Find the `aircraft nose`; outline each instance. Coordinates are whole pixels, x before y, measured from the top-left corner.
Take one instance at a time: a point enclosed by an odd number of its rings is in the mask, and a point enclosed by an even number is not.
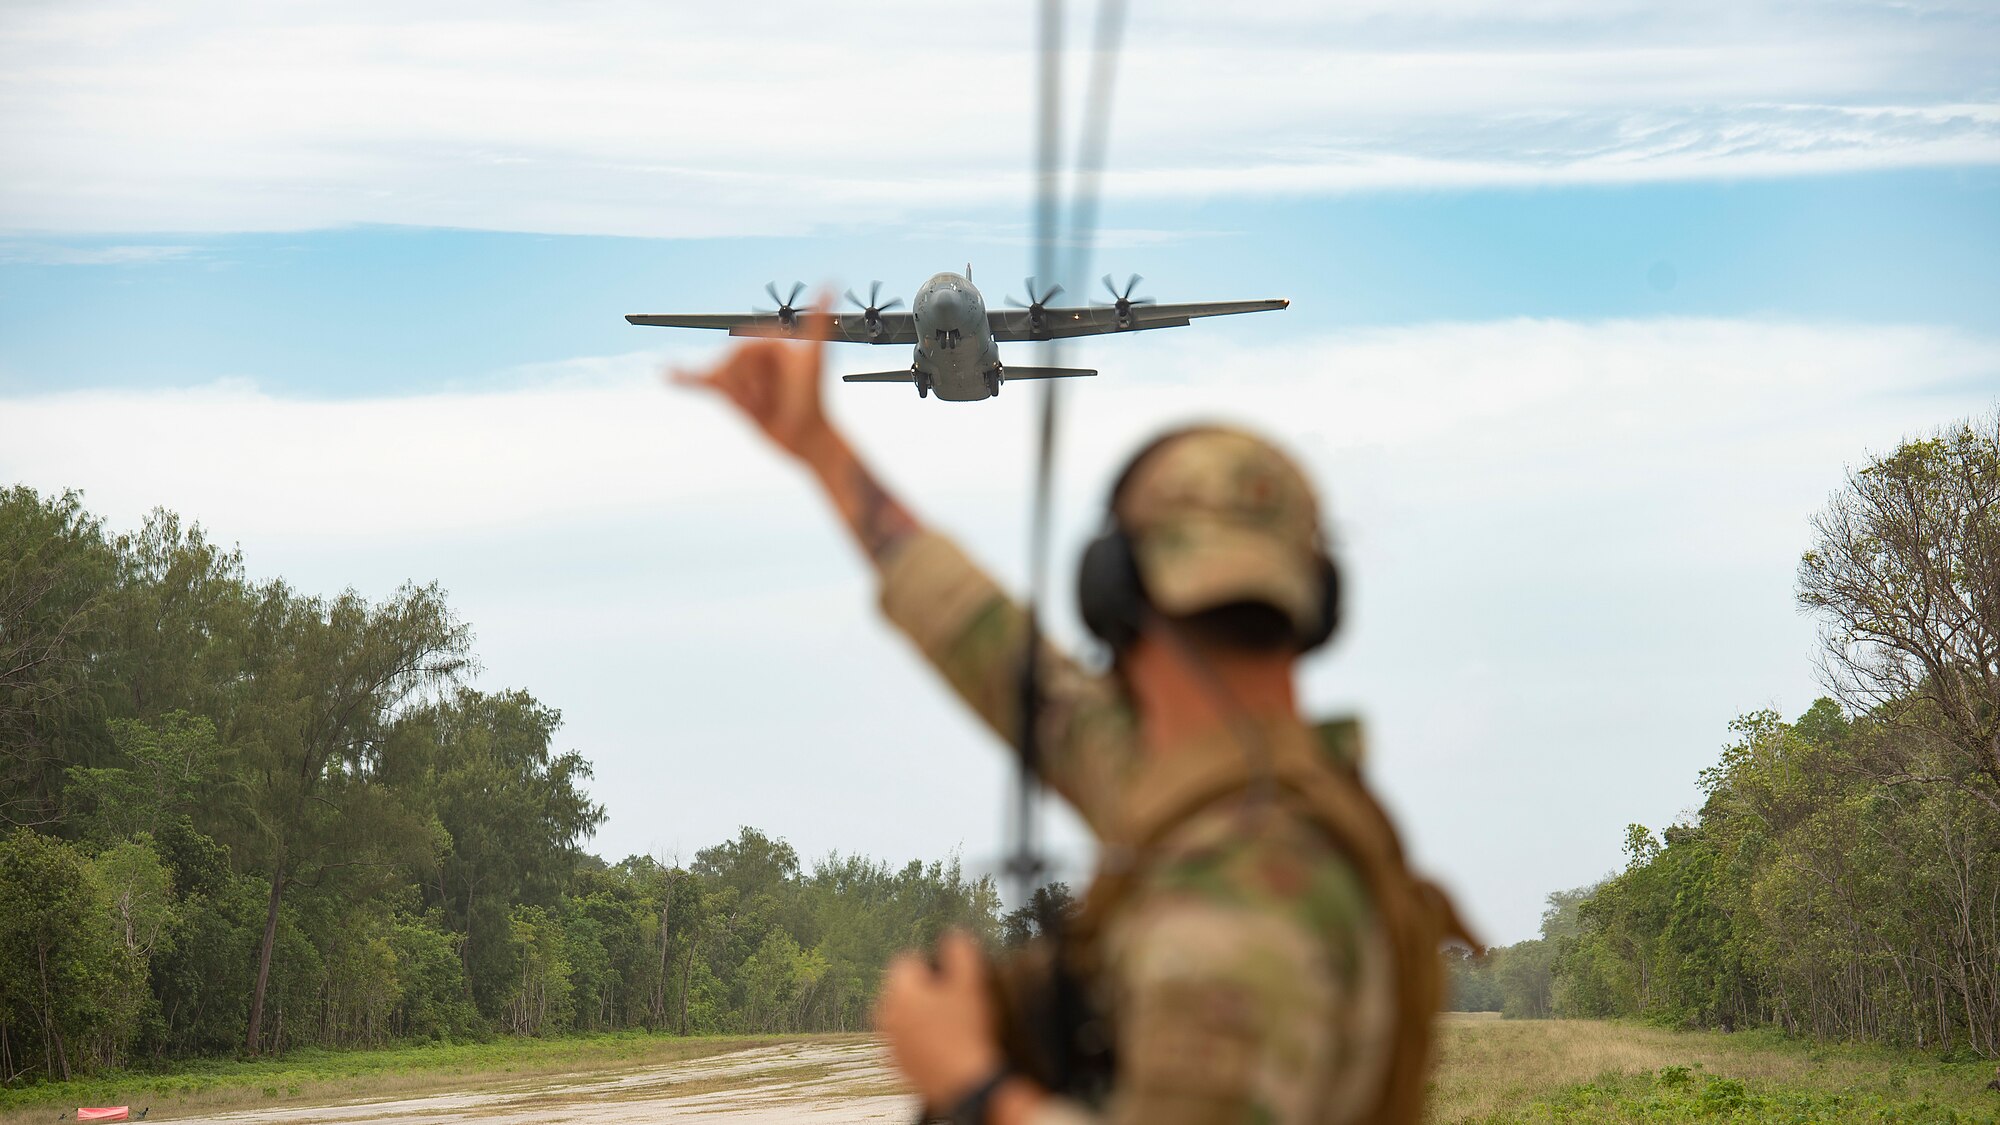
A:
[[[958,290],[950,288],[941,288],[932,295],[933,312],[940,321],[956,324],[962,317],[966,303],[962,295]]]

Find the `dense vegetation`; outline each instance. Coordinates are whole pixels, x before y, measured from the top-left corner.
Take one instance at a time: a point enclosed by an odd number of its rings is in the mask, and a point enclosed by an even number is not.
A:
[[[1461,1008],[1496,1007],[1513,1016],[1639,1016],[1686,1026],[1726,1029],[1762,1025],[1824,1038],[1872,1040],[1989,1057],[2000,1056],[2000,431],[1989,421],[1915,441],[1849,475],[1846,486],[1814,522],[1815,543],[1799,565],[1799,602],[1823,621],[1825,698],[1789,724],[1768,710],[1741,717],[1719,762],[1700,776],[1706,799],[1696,817],[1656,835],[1640,825],[1627,829],[1627,867],[1593,887],[1551,896],[1541,938],[1498,951],[1485,965],[1456,963]]]
[[[407,586],[379,603],[350,591],[327,598],[248,578],[241,557],[161,511],[132,534],[111,536],[74,496],[0,490],[0,1082],[10,1084],[153,1060],[577,1030],[752,1033],[858,1029],[886,957],[953,924],[1016,941],[1033,929],[1028,910],[1003,918],[990,881],[966,878],[954,861],[900,867],[835,854],[807,867],[786,843],[750,829],[683,862],[636,856],[610,865],[582,850],[604,813],[586,795],[587,761],[554,745],[561,716],[525,692],[473,690],[471,637],[436,587]],[[1703,808],[1659,834],[1631,827],[1625,868],[1593,887],[1552,895],[1540,938],[1453,965],[1459,1007],[1521,1016],[1629,1016],[1723,1030],[1751,1027],[2000,1056],[2000,423],[1990,421],[1911,443],[1855,472],[1814,524],[1815,544],[1799,565],[1799,602],[1824,622],[1826,698],[1790,724],[1768,711],[1742,717],[1719,763],[1702,774]]]
[[[44,496],[19,487],[0,492],[0,1081],[11,1083],[151,1060],[420,1040],[634,1028],[683,1033],[861,1028],[879,969],[892,952],[959,924],[996,936],[1005,925],[991,881],[966,879],[955,860],[897,867],[839,854],[805,866],[790,845],[750,829],[681,863],[640,856],[606,864],[581,848],[604,814],[587,796],[588,762],[554,746],[561,715],[524,692],[472,690],[471,636],[436,587],[407,586],[379,603],[350,591],[326,598],[247,578],[242,559],[161,511],[131,535],[110,536],[73,495]]]

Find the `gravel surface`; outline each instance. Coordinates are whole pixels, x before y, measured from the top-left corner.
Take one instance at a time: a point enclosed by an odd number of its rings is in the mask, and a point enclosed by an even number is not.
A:
[[[307,1122],[380,1123],[387,1125],[525,1125],[548,1122],[572,1122],[599,1125],[703,1121],[726,1125],[803,1122],[839,1125],[868,1122],[910,1123],[918,1116],[914,1099],[900,1092],[879,1047],[869,1042],[832,1045],[803,1043],[759,1048],[606,1076],[601,1073],[539,1079],[499,1088],[340,1104],[233,1111],[174,1120],[232,1125],[300,1125]]]

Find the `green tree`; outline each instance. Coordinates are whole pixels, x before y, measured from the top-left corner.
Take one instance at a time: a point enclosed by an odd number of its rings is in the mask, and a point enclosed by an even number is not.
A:
[[[156,508],[136,533],[116,537],[120,587],[110,609],[107,660],[111,714],[150,722],[177,710],[218,719],[229,711],[229,696],[246,657],[248,615],[254,602],[240,550],[217,547],[197,524],[184,526],[176,513]]]
[[[117,555],[104,537],[100,521],[86,513],[76,492],[45,499],[32,490],[18,486],[0,490],[0,824],[43,825],[56,823],[61,811],[60,793],[67,768],[95,764],[109,749],[104,729],[102,649],[117,581]]]
[[[177,710],[167,713],[156,725],[132,719],[111,720],[109,727],[119,766],[70,767],[63,801],[69,828],[83,838],[102,842],[157,831],[165,824],[200,807],[222,806],[235,788],[224,767],[224,755],[212,720]]]
[[[174,897],[170,870],[156,852],[149,832],[113,844],[99,852],[90,863],[101,909],[121,943],[143,962],[149,959],[154,948],[171,929],[174,913]]]
[[[784,929],[769,930],[755,952],[743,964],[739,973],[743,996],[742,1014],[746,1030],[761,1032],[790,1032],[804,1029],[828,967],[824,955],[805,949]]]
[[[406,808],[443,828],[445,845],[421,876],[428,902],[440,908],[450,924],[467,935],[462,952],[472,992],[484,1012],[499,1017],[514,989],[511,910],[518,903],[554,907],[583,853],[582,844],[604,819],[603,807],[590,800],[583,786],[592,775],[588,763],[577,752],[555,753],[552,744],[561,716],[523,691],[484,693],[462,688],[449,697],[411,709],[397,719],[382,761],[382,778],[397,789]]]
[[[1824,680],[1849,709],[1898,727],[1904,737],[1880,740],[1861,764],[1886,784],[1951,784],[2000,813],[2000,413],[1915,440],[1849,474],[1845,486],[1813,520],[1814,546],[1800,559],[1797,600],[1822,619]]]
[[[1495,972],[1500,950],[1480,956],[1461,946],[1447,946],[1442,952],[1446,964],[1448,989],[1448,1010],[1463,1012],[1496,1012],[1502,1010],[1503,994]]]
[[[459,948],[461,937],[445,929],[435,914],[418,917],[398,915],[391,936],[401,991],[391,1027],[394,1036],[424,1040],[447,1040],[477,1034],[483,1029],[477,1012],[469,1000]]]
[[[1018,948],[1049,932],[1053,926],[1059,926],[1074,914],[1078,905],[1067,884],[1062,882],[1054,882],[1036,887],[1027,903],[1006,914],[1001,923],[1002,943],[1009,948]]]
[[[1500,996],[1500,1009],[1504,1017],[1510,1019],[1545,1019],[1555,1014],[1554,964],[1555,952],[1547,939],[1529,939],[1494,952],[1493,972]]]
[[[118,940],[87,860],[71,844],[19,827],[0,841],[0,1066],[8,1076],[37,1073],[65,1078],[95,1066],[117,1064],[137,1027],[145,971],[141,956]]]
[[[1736,739],[1701,779],[1708,796],[1695,823],[1671,826],[1659,842],[1643,831],[1628,833],[1628,867],[1593,891],[1578,912],[1581,923],[1554,961],[1556,1008],[1562,1014],[1640,1016],[1676,1024],[1725,1028],[1769,1023],[1793,1033],[2000,1052],[2000,921],[1990,904],[2000,900],[2000,816],[1963,786],[1889,782],[1870,768],[1888,755],[1879,742],[1909,737],[1901,722],[1846,716],[1833,700],[1821,700],[1791,725],[1765,710],[1733,722]]]
[[[509,1029],[517,1034],[544,1035],[569,1030],[574,1018],[574,990],[567,937],[559,920],[539,906],[516,907],[510,919],[510,953],[517,966],[513,987],[506,999],[506,1018]]]
[[[1564,982],[1558,979],[1558,963],[1566,957],[1572,958],[1584,931],[1584,908],[1593,896],[1595,887],[1550,893],[1546,900],[1540,927],[1541,937],[1490,952],[1488,972],[1498,993],[1500,1011],[1506,1019],[1540,1019],[1576,1011],[1576,999],[1565,995]]]
[[[698,852],[692,869],[713,887],[733,889],[743,902],[757,902],[775,910],[792,897],[800,867],[798,852],[782,839],[775,839],[745,825],[736,838]]]
[[[152,951],[149,974],[160,1022],[149,1048],[156,1056],[185,1056],[224,1053],[243,1043],[248,1016],[248,983],[252,980],[269,887],[255,878],[230,872],[225,849],[195,829],[186,817],[165,827],[153,842],[170,870],[178,897],[165,939]]]
[[[238,851],[268,879],[269,893],[246,1031],[246,1049],[259,1051],[265,1000],[286,891],[298,884],[317,885],[333,876],[371,867],[379,872],[429,846],[429,835],[377,779],[384,745],[400,709],[422,692],[450,681],[468,666],[469,632],[447,609],[438,588],[406,586],[387,602],[374,606],[352,591],[330,600],[301,596],[276,581],[260,589],[250,620],[246,683],[235,708],[229,740],[242,754],[248,822]]]

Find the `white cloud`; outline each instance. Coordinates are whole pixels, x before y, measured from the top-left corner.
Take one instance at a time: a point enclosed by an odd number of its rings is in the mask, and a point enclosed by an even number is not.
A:
[[[793,233],[833,226],[880,227],[1015,208],[1027,190],[1031,24],[1016,6],[891,5],[858,19],[787,1],[711,12],[620,2],[558,8],[501,2],[432,10],[420,18],[395,4],[258,5],[219,0],[162,9],[127,0],[14,7],[0,14],[0,227],[52,230],[281,229],[378,222],[582,233],[701,235]],[[1114,194],[1179,195],[1769,175],[2000,161],[1994,25],[1977,6],[1573,3],[1509,5],[1440,0],[1429,4],[1292,5],[1245,14],[1238,5],[1149,5],[1134,14],[1112,150]]]
[[[1807,521],[1849,465],[1911,433],[1987,407],[2000,389],[2000,340],[1934,327],[1672,319],[1588,323],[1540,320],[1406,326],[1267,345],[1249,323],[1102,341],[1069,356],[1105,372],[1068,388],[1058,557],[1073,559],[1115,465],[1145,436],[1174,420],[1224,413],[1282,436],[1326,484],[1354,591],[1350,634],[1305,680],[1315,706],[1359,706],[1372,724],[1377,776],[1407,819],[1418,850],[1459,889],[1490,936],[1507,941],[1531,933],[1544,891],[1589,880],[1613,864],[1625,821],[1662,825],[1689,804],[1733,714],[1770,704],[1795,714],[1810,701],[1811,623],[1794,612],[1789,585]],[[746,822],[787,834],[810,855],[835,847],[891,856],[934,855],[962,841],[974,862],[999,854],[1003,771],[987,742],[871,616],[867,576],[808,484],[709,401],[659,387],[653,352],[505,372],[499,390],[336,402],[276,398],[243,383],[171,392],[98,391],[0,399],[0,477],[47,489],[75,486],[120,528],[163,503],[242,543],[253,568],[317,591],[352,585],[379,596],[404,579],[440,579],[477,629],[489,683],[527,686],[566,713],[565,741],[592,757],[613,818],[598,846],[611,853],[704,846]],[[1020,581],[1032,396],[1014,387],[992,404],[942,405],[895,387],[832,387],[836,407],[892,481],[1008,579]],[[1072,827],[1062,836],[1073,865],[1086,855]],[[712,354],[712,342],[688,342],[679,358]],[[1053,624],[1077,639],[1066,608]]]
[[[79,247],[38,243],[8,242],[0,241],[0,264],[48,265],[149,265],[185,258],[198,253],[199,249],[193,246],[156,244]]]

